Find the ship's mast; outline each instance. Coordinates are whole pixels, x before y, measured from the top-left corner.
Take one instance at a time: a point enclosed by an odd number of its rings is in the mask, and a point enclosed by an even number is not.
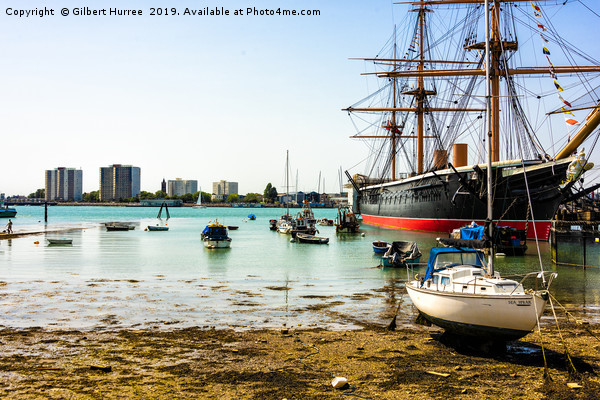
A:
[[[436,94],[435,91],[429,91],[425,90],[424,78],[422,74],[425,70],[425,65],[426,61],[425,54],[425,15],[432,10],[425,8],[425,3],[421,3],[419,9],[409,10],[413,12],[418,12],[418,23],[419,57],[417,61],[417,66],[418,76],[416,89],[401,93],[407,95],[414,95],[416,106],[413,110],[417,116],[417,173],[422,174],[424,170],[424,117],[426,100],[427,96]]]
[[[391,136],[392,175],[391,178],[393,182],[396,178],[396,135],[398,128],[397,129],[396,111],[392,111],[390,136]],[[393,77],[392,81],[393,101],[393,108],[397,108],[396,89],[397,79]],[[397,56],[396,26],[394,27],[394,45],[393,58],[396,60]],[[394,71],[397,67],[396,61],[394,62]]]
[[[423,142],[424,120],[424,107],[426,95],[424,85],[424,80],[421,75],[418,79],[418,90],[415,95],[417,100],[417,114],[418,118],[417,135],[417,173],[420,174],[423,172]],[[419,33],[420,37],[419,41],[420,55],[418,67],[418,71],[423,71],[425,58],[424,55],[424,26],[425,10],[424,5],[421,5],[419,11]]]
[[[398,138],[417,139],[417,159],[416,172],[420,174],[424,172],[424,139],[436,136],[424,136],[424,112],[482,112],[486,109],[468,108],[427,107],[427,97],[436,95],[435,91],[425,89],[424,79],[435,77],[486,76],[486,71],[478,67],[474,68],[462,67],[478,63],[465,61],[435,60],[427,59],[425,53],[429,51],[426,40],[426,14],[432,11],[429,6],[459,4],[488,5],[489,37],[487,51],[485,42],[468,45],[464,49],[484,52],[489,64],[490,104],[490,122],[489,126],[492,162],[500,161],[500,78],[518,75],[539,75],[548,74],[548,67],[529,67],[509,68],[505,61],[505,52],[518,50],[518,42],[503,40],[501,33],[500,18],[501,5],[509,6],[513,3],[531,2],[527,0],[417,0],[397,3],[398,4],[409,4],[419,7],[409,11],[418,13],[417,29],[420,55],[415,59],[396,59],[396,47],[394,47],[394,59],[377,59],[363,58],[362,60],[382,63],[387,62],[394,67],[390,71],[384,72],[364,73],[363,75],[374,75],[386,79],[391,79],[394,91],[392,107],[372,107],[368,108],[348,107],[343,111],[354,112],[391,112],[391,118],[385,126],[390,132],[388,136],[375,136],[357,135],[352,137],[357,138],[390,139],[392,146],[392,179],[396,179],[396,144]],[[416,87],[400,94],[414,96],[414,107],[397,107],[396,78],[418,78]],[[397,112],[410,112],[416,114],[417,119],[416,136],[401,135],[402,126],[396,126]],[[585,73],[600,72],[600,66],[553,66],[553,70],[556,74],[571,73]],[[456,69],[445,69],[425,68],[425,66],[433,63],[460,64]],[[416,69],[399,70],[399,62],[416,64]]]

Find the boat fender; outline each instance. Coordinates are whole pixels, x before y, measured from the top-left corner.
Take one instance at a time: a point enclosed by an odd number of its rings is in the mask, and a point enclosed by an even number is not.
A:
[[[422,280],[421,279],[420,275],[417,273],[416,275],[415,273],[414,279],[418,281]]]

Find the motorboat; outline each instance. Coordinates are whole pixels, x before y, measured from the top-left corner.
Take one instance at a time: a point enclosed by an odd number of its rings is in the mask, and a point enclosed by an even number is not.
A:
[[[492,237],[492,244],[497,254],[500,253],[507,255],[524,255],[527,249],[527,231],[524,229],[520,229],[508,226],[498,226],[494,225],[494,229]],[[479,240],[483,239],[484,233],[484,226],[474,222],[464,227],[453,230],[450,235],[450,239],[456,239]],[[439,239],[443,243],[444,239]]]
[[[0,203],[0,218],[11,218],[16,216],[17,212],[18,211],[14,208],[6,206],[5,207],[3,203]]]
[[[323,226],[333,226],[334,224],[334,220],[332,219],[325,218],[321,218],[317,220],[317,224]]]
[[[294,239],[298,233],[302,233],[310,235],[315,235],[317,232],[315,224],[316,224],[316,220],[314,217],[314,215],[309,203],[305,201],[302,209],[297,215],[291,222],[292,225],[291,234]]]
[[[355,214],[349,208],[345,206],[338,207],[338,215],[336,221],[336,233],[357,233],[359,230],[360,223]]]
[[[201,235],[203,243],[205,247],[211,249],[226,248],[230,248],[232,239],[228,235],[227,227],[215,221],[214,223],[209,223],[203,230]]]

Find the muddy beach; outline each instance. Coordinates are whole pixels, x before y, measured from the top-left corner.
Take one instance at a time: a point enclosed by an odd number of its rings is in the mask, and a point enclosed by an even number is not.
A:
[[[20,330],[4,329],[0,331],[0,397],[10,399],[178,399],[189,398],[212,399],[322,399],[343,398],[398,399],[600,399],[600,328],[596,325],[561,323],[562,341],[556,327],[546,324],[543,328],[543,347],[546,359],[548,378],[544,377],[544,361],[539,333],[532,333],[518,341],[510,343],[505,354],[483,355],[457,350],[440,342],[442,331],[434,327],[413,326],[392,331],[380,326],[366,326],[362,329],[349,331],[290,328],[242,331],[207,329],[89,331],[29,329]],[[346,377],[349,386],[335,390],[331,385],[332,377]],[[563,342],[567,347],[574,370],[565,355]]]

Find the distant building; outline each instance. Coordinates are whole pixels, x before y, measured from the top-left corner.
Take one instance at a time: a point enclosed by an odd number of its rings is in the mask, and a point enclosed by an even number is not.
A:
[[[125,199],[138,196],[140,192],[140,188],[141,172],[140,168],[129,165],[113,164],[113,165],[100,168],[100,192],[99,197],[100,201],[117,201],[121,199]]]
[[[218,182],[213,182],[213,195],[220,196],[216,198],[225,198],[231,194],[238,194],[238,182],[229,182],[222,180]]]
[[[167,195],[171,196],[175,195],[180,196],[184,195],[188,193],[196,193],[198,190],[198,184],[197,180],[182,180],[181,178],[177,178],[174,180],[169,180],[167,186]]]
[[[82,170],[70,168],[59,167],[53,170],[45,170],[45,201],[82,201]]]
[[[167,184],[164,178],[163,179],[161,185],[161,191],[165,193],[167,193]]]

